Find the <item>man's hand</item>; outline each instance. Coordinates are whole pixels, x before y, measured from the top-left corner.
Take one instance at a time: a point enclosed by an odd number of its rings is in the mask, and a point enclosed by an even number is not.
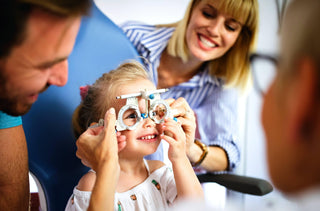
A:
[[[115,123],[116,119],[115,112],[114,108],[110,108],[106,113],[104,120],[104,126],[94,127],[88,128],[79,138],[76,143],[77,147],[77,151],[76,153],[77,157],[81,159],[82,163],[96,171],[100,166],[104,164],[106,160],[111,159],[115,159],[116,162],[118,162],[118,152],[124,148],[126,144],[125,140],[125,136],[121,136],[119,132],[116,133],[115,128]]]

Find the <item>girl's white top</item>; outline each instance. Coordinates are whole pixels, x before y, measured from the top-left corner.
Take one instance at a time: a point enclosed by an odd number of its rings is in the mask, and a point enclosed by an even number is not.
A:
[[[172,170],[169,166],[163,166],[156,170],[150,174],[148,163],[145,159],[144,161],[148,174],[148,178],[140,184],[125,192],[120,193],[116,192],[115,197],[114,206],[114,210],[122,211],[129,210],[137,210],[141,211],[146,210],[167,210],[172,204],[177,195],[177,192],[174,177]],[[80,191],[75,187],[72,195],[69,199],[65,211],[74,211],[87,210],[91,196],[91,192],[87,191]]]

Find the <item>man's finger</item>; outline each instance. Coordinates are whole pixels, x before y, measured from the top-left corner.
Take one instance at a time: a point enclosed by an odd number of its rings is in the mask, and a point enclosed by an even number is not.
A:
[[[104,122],[104,130],[105,130],[107,134],[115,134],[115,120],[116,122],[115,110],[114,108],[110,108],[106,113],[105,115]]]
[[[100,134],[100,132],[105,128],[103,126],[100,126],[96,127],[90,127],[84,132],[90,135],[96,135]]]

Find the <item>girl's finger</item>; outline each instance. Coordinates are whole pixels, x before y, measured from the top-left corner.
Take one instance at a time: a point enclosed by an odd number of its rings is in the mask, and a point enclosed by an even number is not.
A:
[[[175,139],[174,139],[171,137],[167,135],[161,134],[161,139],[164,140],[171,146],[175,143]]]

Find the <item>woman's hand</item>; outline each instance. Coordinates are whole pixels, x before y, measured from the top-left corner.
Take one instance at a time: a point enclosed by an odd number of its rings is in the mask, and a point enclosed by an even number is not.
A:
[[[126,144],[124,136],[120,136],[120,133],[116,133],[115,128],[115,123],[116,119],[115,116],[115,112],[113,108],[110,108],[106,113],[104,120],[104,126],[95,127],[91,127],[86,130],[78,139],[76,143],[77,147],[77,151],[76,153],[77,157],[81,159],[82,163],[96,171],[106,163],[105,161],[110,160],[110,159],[118,163],[118,152],[124,148]]]
[[[196,122],[195,115],[193,111],[190,107],[186,100],[183,98],[178,98],[177,100],[171,99],[167,99],[166,101],[170,106],[172,110],[173,116],[177,118],[179,122],[180,122],[186,137],[186,153],[189,154],[190,149],[194,142],[195,136],[196,126]]]

